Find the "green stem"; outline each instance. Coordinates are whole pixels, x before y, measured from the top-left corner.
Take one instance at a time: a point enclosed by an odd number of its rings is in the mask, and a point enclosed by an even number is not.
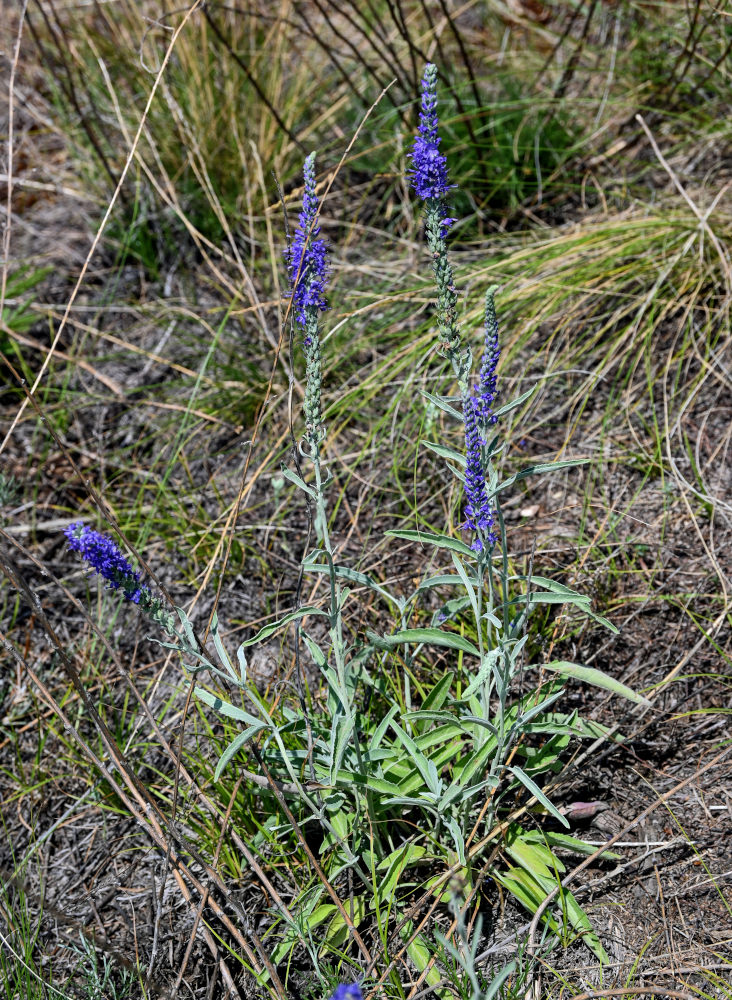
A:
[[[350,723],[353,719],[354,711],[352,700],[352,684],[348,676],[345,658],[345,643],[343,633],[342,608],[342,591],[336,572],[328,525],[319,448],[314,444],[311,453],[315,476],[315,495],[316,519],[319,525],[321,540],[329,570],[330,590],[330,630],[337,677],[340,690],[339,696],[344,711]],[[363,773],[363,764],[360,743],[357,733],[353,741],[359,768]]]

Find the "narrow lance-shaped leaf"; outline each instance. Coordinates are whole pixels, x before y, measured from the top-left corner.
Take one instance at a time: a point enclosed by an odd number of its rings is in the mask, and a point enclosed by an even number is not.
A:
[[[284,465],[282,465],[281,472],[283,476],[312,498],[316,498],[316,493],[314,489],[304,482],[301,477]]]
[[[194,689],[194,694],[202,701],[207,704],[219,713],[229,718],[244,722],[250,726],[262,726],[261,721],[242,709],[229,703],[224,701],[218,696],[197,685]]]
[[[552,661],[542,665],[544,669],[556,672],[567,677],[571,677],[588,684],[602,688],[643,706],[648,706],[652,703],[647,699],[619,681],[611,677],[598,669],[566,661]]]
[[[217,764],[214,773],[214,780],[218,781],[223,770],[236,753],[257,733],[267,726],[263,723],[259,723],[249,727],[241,733],[227,746]]]
[[[454,417],[462,425],[463,418],[461,413],[456,408],[452,406],[448,398],[437,396],[427,391],[422,389],[420,394],[427,399],[440,409]],[[455,401],[459,402],[459,399]]]
[[[565,468],[570,468],[584,465],[589,463],[590,459],[586,458],[584,459],[577,459],[563,460],[551,463],[538,463],[521,470],[507,479],[500,483],[494,488],[488,491],[488,498],[490,499],[498,493],[510,487],[516,483],[529,476],[549,472],[558,471]]]
[[[347,567],[336,565],[333,568],[336,576],[369,588],[387,599],[390,603],[398,605],[398,599],[382,586],[365,574]],[[317,551],[303,561],[303,569],[308,572],[329,573],[331,568],[326,563],[318,563],[313,560],[323,553]]]
[[[560,822],[569,829],[569,824],[566,818],[559,811],[534,781],[518,766],[511,766],[508,768],[515,776],[540,803]]]
[[[424,446],[439,456],[447,460],[456,462],[460,467],[464,468],[466,463],[465,455],[450,447],[436,442],[424,442]]]
[[[322,609],[310,606],[304,606],[265,626],[257,633],[252,637],[243,641],[240,646],[241,649],[254,645],[262,641],[286,625],[295,620],[300,619],[308,615],[317,615],[330,617],[330,614]]]
[[[395,529],[385,532],[386,535],[440,548],[446,548],[470,557],[473,561],[476,555],[469,546],[458,540],[445,535],[407,529]]]
[[[445,632],[438,628],[414,628],[401,630],[393,635],[380,637],[369,632],[369,638],[387,647],[395,646],[404,643],[423,643],[461,650],[479,657],[480,653],[476,646],[466,638],[457,634]]]

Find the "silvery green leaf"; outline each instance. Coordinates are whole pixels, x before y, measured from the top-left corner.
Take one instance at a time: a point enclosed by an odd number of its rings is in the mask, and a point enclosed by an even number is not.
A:
[[[344,709],[347,709],[349,703],[348,692],[343,690],[341,686],[340,679],[335,670],[331,667],[327,667],[323,669],[323,673],[328,683],[330,690],[337,695],[340,702]]]
[[[300,633],[308,649],[313,660],[319,667],[324,668],[327,666],[327,661],[324,654],[320,648],[303,629]]]
[[[495,664],[499,657],[503,656],[503,651],[500,647],[496,647],[484,656],[478,671],[468,686],[462,694],[462,698],[467,700],[481,687],[491,673]]]
[[[235,683],[239,683],[239,678],[234,668],[227,651],[223,645],[219,632],[218,623],[218,618],[215,610],[211,618],[210,628],[210,632],[217,654],[222,665],[228,672]]]
[[[202,658],[197,640],[193,632],[192,625],[185,610],[176,605],[175,610],[183,627],[185,635],[185,639],[188,644],[186,651],[195,656]]]
[[[497,418],[510,412],[520,406],[529,399],[536,391],[539,385],[535,385],[518,397],[506,403],[494,412]]]
[[[194,689],[194,694],[205,703],[224,716],[247,723],[247,725],[262,728],[263,724],[251,714],[240,708],[222,700],[219,696],[215,695],[203,688],[196,686]]]
[[[408,849],[410,845],[406,844],[396,852],[392,852],[394,857],[378,887],[379,896],[383,899],[391,899],[398,882],[400,880],[407,863],[406,858]],[[383,863],[378,866],[383,867]]]
[[[442,796],[438,805],[438,812],[443,813],[451,805],[461,805],[469,800],[489,786],[495,788],[498,784],[498,778],[487,778],[475,785],[467,785],[464,787],[456,783],[452,784]]]
[[[451,619],[463,610],[470,605],[470,598],[467,596],[457,597],[449,600],[433,613],[431,620],[431,626],[436,627]]]
[[[437,771],[437,769],[433,761],[428,759],[427,762],[427,767],[429,778],[428,785],[433,794],[438,797],[442,795],[444,784]]]
[[[602,688],[643,706],[650,706],[651,702],[643,696],[598,669],[566,661],[552,661],[542,665],[543,669],[547,669],[584,682],[588,684]]]
[[[447,826],[451,832],[460,864],[466,867],[465,850],[465,844],[463,836],[457,821],[454,817],[450,817],[447,822]]]
[[[494,724],[484,717],[477,715],[469,715],[461,718],[462,722],[480,726],[481,727],[488,730],[494,737],[498,737],[498,731]]]
[[[459,467],[465,468],[466,464],[466,458],[464,454],[454,449],[439,443],[424,441],[423,445],[441,457],[457,463]]]
[[[456,799],[461,797],[464,790],[460,785],[452,784],[441,797],[438,807],[439,813],[444,813]]]
[[[520,713],[515,725],[517,729],[520,729],[539,713],[543,712],[564,694],[564,688],[562,688],[538,704],[529,708],[524,712]]]
[[[430,962],[433,956],[431,950],[427,945],[424,938],[421,934],[414,937],[412,933],[413,925],[412,921],[407,921],[406,923],[402,922],[400,935],[405,943],[408,956],[421,974],[426,971],[425,978],[429,987],[436,988],[441,981],[442,973],[437,965],[430,966]]]
[[[572,836],[554,831],[542,831],[541,835],[551,847],[561,847],[578,854],[589,856],[597,851],[597,845],[588,843]],[[606,850],[602,855],[603,859],[616,860],[622,860],[622,855],[610,850]]]
[[[417,864],[426,852],[426,848],[420,845],[407,843],[389,854],[377,866],[380,871],[386,869],[382,879],[378,883],[377,890],[381,899],[387,900],[391,899],[397,884],[401,879],[407,866]]]
[[[246,681],[248,665],[246,656],[241,645],[237,648],[237,658],[240,670],[240,683],[244,684]]]
[[[509,602],[510,607],[518,605],[523,608],[528,604],[532,605],[545,604],[571,604],[579,607],[583,610],[588,611],[591,609],[590,598],[584,595],[573,595],[544,592],[532,592],[525,596],[520,596]]]
[[[537,575],[516,575],[510,577],[511,580],[522,580],[527,581],[532,584],[541,586],[554,593],[588,598],[571,588],[557,581]]]
[[[426,579],[419,584],[417,590],[431,589],[438,586],[459,584],[462,582],[459,576],[448,574],[440,574]],[[472,578],[473,585],[477,585],[477,580]]]
[[[424,756],[412,739],[396,722],[392,721],[391,726],[400,741],[408,751],[411,761],[417,768],[423,780],[434,796],[439,793],[438,776],[434,763]]]
[[[405,539],[437,547],[450,549],[475,559],[476,553],[466,544],[449,536],[429,532],[406,529],[393,529],[384,533],[388,536]]]
[[[521,575],[510,578],[526,581],[531,585],[544,587],[549,593],[531,592],[529,596],[530,604],[549,603],[565,603],[572,604],[578,607],[593,620],[617,634],[619,630],[608,620],[592,611],[590,598],[556,581],[540,576],[525,576]],[[526,603],[526,598],[519,598],[516,603]]]
[[[541,789],[520,767],[514,765],[507,768],[547,810],[552,815],[568,829],[570,824],[567,820],[551,802]]]
[[[386,795],[395,796],[399,796],[401,793],[399,786],[380,777],[368,774],[365,778],[366,785],[374,790]]]
[[[223,770],[236,753],[258,732],[266,726],[263,722],[249,727],[241,733],[227,746],[217,764],[214,773],[214,780],[218,781]]]
[[[451,721],[445,724],[439,724],[416,737],[415,742],[421,751],[429,750],[432,747],[461,736],[465,734],[465,728],[460,721],[451,716]],[[461,743],[458,739],[453,746],[458,749]]]
[[[307,484],[294,472],[284,465],[281,466],[282,475],[288,480],[294,484],[312,498],[316,498],[317,494],[315,490]]]
[[[394,704],[389,710],[376,729],[371,739],[370,746],[370,751],[375,750],[380,744],[391,721],[398,711],[398,705]]]
[[[174,651],[188,657],[192,657],[201,664],[196,667],[186,664],[186,668],[194,673],[200,672],[201,670],[208,669],[220,676],[228,679],[227,675],[214,666],[206,656],[188,647],[187,643],[168,642],[152,635],[151,641],[160,646]]]
[[[479,616],[476,591],[461,561],[455,552],[451,552],[451,556],[458,573],[469,598],[474,614],[474,618],[477,624]]]
[[[496,750],[496,740],[490,740],[478,749],[468,756],[465,765],[460,768],[458,774],[456,769],[456,784],[463,789],[470,781],[475,774],[484,767],[490,754]],[[499,780],[497,776],[485,779],[490,784],[497,785]],[[497,731],[491,726],[493,730],[493,735],[497,738]]]
[[[364,574],[344,566],[334,565],[335,575],[368,588],[384,597],[393,604],[398,604],[398,599],[389,593],[386,589]],[[303,569],[308,572],[329,573],[330,569],[327,563],[317,563],[311,560],[322,553],[316,551],[303,561]]]
[[[619,744],[626,742],[626,738],[618,733],[613,733],[611,729],[597,722],[580,718],[575,711],[571,717],[560,713],[549,713],[548,717],[538,722],[531,722],[526,724],[525,731],[529,733],[556,734],[564,734],[583,739],[594,739],[604,738]]]
[[[453,675],[449,672],[444,675],[431,690],[422,703],[422,711],[427,712],[432,711],[437,713],[447,699],[453,679]]]
[[[394,751],[393,746],[379,749],[369,750],[362,752],[362,761],[370,763],[381,763],[386,760],[391,761],[394,759]]]
[[[390,647],[405,643],[423,643],[461,650],[479,657],[479,651],[471,641],[457,634],[445,632],[437,628],[415,628],[401,630],[393,635],[380,637],[380,641]]]
[[[532,475],[556,471],[563,469],[585,465],[591,461],[588,457],[584,459],[575,459],[563,460],[551,463],[539,463],[528,467],[518,472],[494,487],[488,489],[488,500],[498,493],[512,486],[517,482]]]
[[[498,630],[502,630],[502,623],[495,613],[491,612],[486,612],[482,617],[483,619],[488,621]]]
[[[286,625],[295,620],[300,619],[309,615],[316,615],[330,617],[330,613],[319,608],[311,606],[303,606],[277,620],[265,626],[254,636],[242,642],[240,648],[246,648],[262,641]]]
[[[519,657],[524,647],[528,641],[528,635],[527,635],[515,640],[511,640],[504,644],[507,647],[511,647],[511,658],[514,662]]]
[[[366,635],[370,645],[373,649],[383,651],[392,649],[394,644],[389,641],[389,637],[383,637],[367,629]]]
[[[486,992],[483,996],[482,1000],[493,1000],[499,993],[502,989],[503,985],[508,978],[517,971],[518,965],[516,960],[513,959],[502,967],[500,971],[491,981]]]
[[[420,390],[421,394],[440,409],[454,417],[462,424],[463,420],[463,415],[450,404],[450,397],[442,397],[434,395],[424,390]],[[454,401],[459,402],[457,398]]]
[[[416,723],[423,722],[434,722],[454,724],[458,721],[449,711],[427,710],[423,708],[415,711],[403,713],[402,718],[403,720]]]
[[[436,812],[437,801],[433,793],[427,791],[423,791],[417,796],[400,795],[387,799],[387,804],[392,805],[405,805],[405,806],[431,809]]]
[[[335,775],[340,768],[349,741],[355,727],[355,718],[337,712],[333,717],[331,743],[330,782],[334,783]]]

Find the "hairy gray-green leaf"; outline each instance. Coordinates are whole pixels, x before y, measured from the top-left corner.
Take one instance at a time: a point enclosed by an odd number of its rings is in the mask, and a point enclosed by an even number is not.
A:
[[[542,665],[544,669],[559,673],[564,676],[576,679],[588,684],[602,688],[643,706],[648,706],[652,703],[647,699],[619,681],[611,677],[598,669],[566,661],[552,661]]]
[[[569,829],[569,823],[534,781],[518,766],[509,766],[508,769],[547,810],[560,822]]]
[[[254,636],[241,642],[240,648],[245,648],[256,644],[262,641],[292,621],[300,619],[309,615],[316,615],[330,617],[330,613],[319,608],[311,606],[303,606],[277,620],[265,626]]]
[[[437,628],[413,628],[401,630],[391,636],[375,637],[388,646],[394,646],[404,643],[423,643],[461,650],[479,657],[480,653],[476,646],[466,638],[457,634],[445,632]]]
[[[450,536],[428,532],[409,529],[394,529],[384,533],[388,536],[419,542],[420,544],[431,545],[438,548],[446,548],[471,557],[474,561],[477,555],[468,545]]]

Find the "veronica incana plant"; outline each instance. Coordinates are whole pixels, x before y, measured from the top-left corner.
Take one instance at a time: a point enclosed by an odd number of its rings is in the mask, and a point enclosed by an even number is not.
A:
[[[379,977],[377,963],[365,964],[357,946],[359,928],[371,927],[373,938],[397,942],[430,985],[436,985],[444,972],[431,960],[444,945],[409,915],[416,893],[455,909],[498,882],[529,910],[536,910],[565,868],[556,851],[586,852],[588,845],[564,832],[568,824],[549,789],[570,739],[598,739],[607,731],[560,707],[566,678],[575,677],[637,701],[640,697],[597,670],[562,661],[531,664],[528,623],[537,605],[568,604],[612,628],[592,611],[588,598],[552,579],[512,571],[500,498],[521,479],[578,463],[535,465],[501,478],[502,428],[505,418],[531,394],[499,406],[499,334],[493,287],[486,290],[481,362],[474,373],[471,345],[460,329],[456,282],[447,241],[456,221],[449,213],[450,183],[439,131],[436,66],[428,65],[423,76],[419,129],[410,153],[411,188],[424,207],[424,231],[436,292],[435,317],[439,350],[449,362],[458,394],[424,393],[456,426],[456,436],[427,445],[447,462],[460,484],[461,509],[444,533],[394,528],[389,536],[435,549],[444,569],[404,595],[338,560],[330,535],[328,503],[331,476],[324,462],[321,327],[326,309],[331,249],[321,236],[314,153],[305,159],[302,210],[286,255],[291,293],[290,316],[304,360],[306,387],[297,461],[281,471],[305,496],[314,518],[316,545],[303,557],[303,571],[326,579],[322,602],[296,607],[243,642],[231,657],[213,617],[209,648],[202,648],[184,611],[166,612],[117,548],[80,525],[67,532],[70,543],[109,584],[142,609],[167,635],[156,640],[180,653],[200,700],[236,730],[216,763],[214,779],[232,785],[237,774],[257,783],[275,820],[271,834],[285,850],[296,850],[300,828],[316,830],[324,879],[304,886],[288,909],[274,911],[266,939],[276,966],[302,947],[317,972],[323,959],[336,956],[348,966],[334,998],[360,1000],[362,984]],[[248,676],[247,650],[296,622],[296,639],[321,673],[324,698],[297,696],[269,701]],[[568,891],[544,914],[545,952],[556,946],[563,926],[582,938],[603,963],[607,956],[584,911]],[[394,628],[377,632],[358,619],[359,641],[348,641],[343,615],[354,606],[355,588],[369,588],[392,614]],[[409,665],[420,664],[422,697],[404,693]],[[438,676],[428,668],[434,648],[446,650],[452,664]],[[492,850],[491,879],[478,888],[473,874]],[[426,619],[425,598],[435,592],[441,609]],[[459,875],[463,902],[447,887]]]

